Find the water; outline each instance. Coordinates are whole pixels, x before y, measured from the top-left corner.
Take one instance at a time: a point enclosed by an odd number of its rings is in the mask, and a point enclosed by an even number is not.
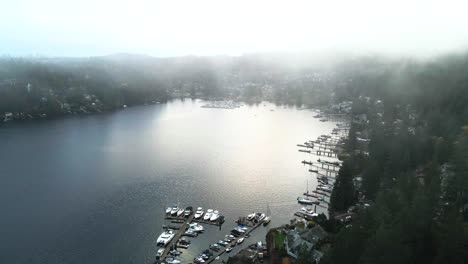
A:
[[[235,220],[254,211],[265,211],[269,203],[273,215],[270,227],[285,224],[300,207],[296,202],[297,196],[305,190],[306,179],[311,190],[317,182],[299,161],[315,158],[309,154],[298,152],[296,144],[330,133],[336,123],[330,122],[322,123],[312,117],[312,112],[268,104],[251,105],[232,110],[200,108],[201,102],[193,100],[176,100],[165,104],[136,107],[112,113],[24,123],[11,123],[0,128],[0,263],[152,263],[157,249],[155,242],[162,230],[164,208],[178,203],[182,206],[189,206],[218,209],[227,219],[221,231],[216,227],[204,226],[208,229],[203,235],[192,239],[193,245],[181,255],[186,263],[210,244],[222,239],[234,225]],[[267,229],[260,227],[244,245],[263,239]]]

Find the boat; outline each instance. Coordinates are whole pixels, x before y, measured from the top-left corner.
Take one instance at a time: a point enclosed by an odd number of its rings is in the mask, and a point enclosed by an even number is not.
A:
[[[200,256],[195,258],[194,259],[194,263],[205,263],[205,260]]]
[[[258,223],[259,222],[260,222],[267,216],[263,213],[257,213],[254,219],[254,222]]]
[[[213,213],[213,209],[208,209],[204,216],[203,215],[203,220],[207,221],[210,220],[211,217]]]
[[[263,221],[263,225],[265,226],[269,224],[271,220],[271,217],[270,216],[266,216]]]
[[[182,208],[180,208],[177,212],[176,214],[178,218],[179,217],[184,214],[185,210]]]
[[[215,210],[212,214],[210,218],[210,221],[214,222],[214,221],[218,220],[219,216],[220,216],[219,211]]]
[[[250,221],[254,219],[252,218],[254,218],[256,214],[254,213],[247,215],[247,220],[249,220]]]
[[[190,245],[191,241],[183,237],[178,241],[177,246],[179,248],[181,248],[188,249]]]
[[[209,248],[215,251],[219,251],[220,250],[220,246],[217,244],[211,244]]]
[[[159,260],[160,258],[163,254],[165,250],[164,248],[160,248],[160,250],[159,248],[156,254],[156,260]]]
[[[204,211],[202,207],[198,207],[196,212],[195,213],[194,218],[196,219],[200,219],[204,213]]]
[[[188,230],[184,232],[183,236],[193,237],[197,237],[198,236],[198,232]]]
[[[226,246],[229,244],[223,240],[219,240],[217,244],[222,246]]]
[[[172,249],[169,253],[170,255],[174,256],[178,256],[183,253],[179,251],[178,252],[175,248],[173,251]]]
[[[193,207],[190,206],[186,208],[184,212],[184,216],[186,217],[190,216],[193,212]]]
[[[195,258],[194,259],[194,263],[205,263],[205,260],[200,256]]]
[[[175,206],[173,206],[170,212],[171,215],[176,215],[179,210],[179,208],[176,204]]]
[[[314,201],[310,200],[306,198],[304,198],[298,197],[297,199],[298,203],[302,204],[306,204],[310,205],[314,204]]]
[[[171,229],[167,229],[158,237],[157,241],[157,245],[160,246],[165,246],[172,240],[175,235],[174,231],[170,230]]]
[[[167,213],[165,214],[170,214],[172,209],[171,207],[167,207],[165,212]]]
[[[232,251],[233,248],[231,247],[227,247],[226,250],[226,252],[228,252]]]
[[[167,257],[165,260],[166,263],[171,264],[180,264],[181,262],[181,261],[176,259],[176,258],[171,257]]]
[[[239,244],[243,243],[244,239],[243,236],[241,239],[240,237],[237,241],[237,244]]]
[[[197,223],[193,223],[189,225],[188,231],[195,232],[202,232],[204,231],[204,227],[201,225]]]

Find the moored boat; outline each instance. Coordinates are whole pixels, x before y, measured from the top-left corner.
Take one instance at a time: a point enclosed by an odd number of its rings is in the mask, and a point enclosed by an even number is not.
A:
[[[208,221],[209,221],[213,213],[213,209],[208,209],[204,216],[203,215],[203,220]]]
[[[203,208],[202,207],[198,207],[196,212],[195,213],[194,217],[195,219],[199,219],[203,216],[204,212]]]

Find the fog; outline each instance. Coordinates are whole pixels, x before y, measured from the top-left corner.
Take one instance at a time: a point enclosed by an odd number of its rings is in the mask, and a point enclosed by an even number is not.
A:
[[[0,54],[16,56],[38,55],[47,56],[93,56],[124,52],[144,54],[162,57],[192,55],[237,55],[254,52],[320,52],[325,51],[358,52],[374,52],[390,54],[425,56],[464,49],[468,43],[468,17],[464,14],[468,7],[467,1],[385,1],[277,1],[265,0],[255,1],[239,0],[233,1],[211,0],[189,1],[164,1],[146,0],[124,1],[107,0],[99,1],[88,0],[72,1],[50,0],[35,1],[29,0],[3,1],[0,19]]]

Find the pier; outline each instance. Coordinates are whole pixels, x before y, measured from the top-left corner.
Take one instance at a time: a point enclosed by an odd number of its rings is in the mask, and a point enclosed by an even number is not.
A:
[[[187,218],[186,219],[180,227],[170,243],[167,244],[162,255],[161,255],[160,259],[155,262],[156,263],[164,262],[164,261],[168,255],[171,248],[170,244],[176,244],[188,228],[189,224],[193,221],[195,213],[193,211],[192,214]],[[166,217],[166,219],[184,219],[181,217]]]
[[[208,260],[204,262],[206,263],[210,263],[212,262],[218,257],[225,253],[227,247],[232,247],[236,245],[237,245],[237,240],[241,238],[244,238],[261,225],[262,225],[264,221],[263,220],[256,223],[247,231],[242,235],[236,238],[235,240],[224,247],[220,247],[222,248]]]

